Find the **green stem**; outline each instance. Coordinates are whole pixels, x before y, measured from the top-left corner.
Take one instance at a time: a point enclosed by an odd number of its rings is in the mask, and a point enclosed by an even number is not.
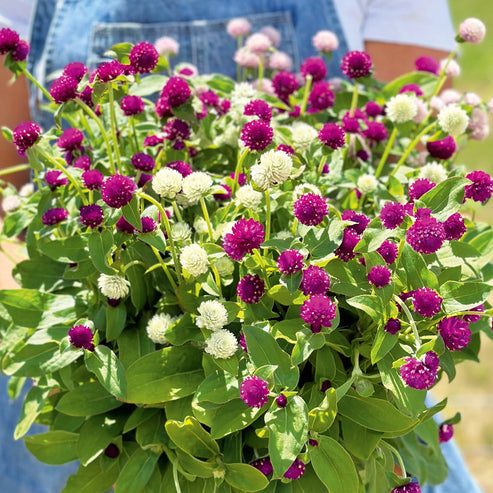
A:
[[[248,149],[244,149],[239,158],[235,169],[235,174],[231,192],[233,198],[237,189],[239,176],[242,171],[242,169],[243,163],[248,153]]]
[[[120,154],[119,149],[119,145],[117,137],[116,128],[116,119],[114,105],[114,97],[112,84],[109,84],[109,92],[110,114],[111,126],[112,136],[117,165],[117,169],[121,170]]]
[[[385,149],[375,173],[375,177],[377,178],[380,176],[389,154],[395,139],[397,135],[397,127],[394,126],[392,132],[388,141]]]
[[[436,87],[431,96],[431,97],[435,96],[439,93],[445,82],[447,78],[446,74],[445,73],[448,66],[450,62],[455,56],[457,52],[458,46],[457,44],[455,47],[450,53],[446,60],[446,61],[439,74],[439,78],[438,78]]]
[[[267,271],[265,263],[263,258],[258,249],[254,249],[254,254],[258,261],[262,271],[264,275],[265,285],[266,283],[267,290],[270,289],[270,285],[268,279]]]
[[[19,164],[21,165],[16,165],[5,168],[1,170],[0,171],[0,176],[2,176],[30,169],[30,165],[28,164]]]
[[[329,204],[328,206],[329,210],[330,211],[334,212],[334,213],[340,221],[341,220],[342,220],[341,214],[338,209],[337,209],[333,206]]]
[[[28,69],[24,67],[22,71],[27,78],[40,90],[49,101],[54,101],[54,99],[50,94],[33,76]]]
[[[412,329],[415,340],[416,346],[416,351],[417,349],[418,351],[421,346],[421,341],[417,327],[411,313],[408,308],[404,301],[398,296],[394,295],[394,300],[399,304],[401,308],[405,313],[409,321],[409,323]]]
[[[270,239],[271,221],[271,203],[270,196],[268,188],[265,192],[266,208],[266,220],[265,241],[267,241]]]
[[[211,269],[214,275],[216,285],[219,293],[219,297],[222,298],[223,298],[221,285],[220,276],[218,272],[216,267],[213,265],[211,265]]]
[[[264,69],[262,61],[261,56],[258,56],[259,61],[258,72],[258,86],[257,90],[262,93],[263,81]]]
[[[174,291],[176,291],[177,287],[176,283],[171,275],[167,266],[161,257],[161,256],[159,252],[156,248],[151,246],[152,249],[157,259],[169,281]]]
[[[358,100],[358,83],[356,82],[355,81],[354,85],[351,103],[350,110],[350,116],[353,117],[354,117],[354,115]]]
[[[177,461],[175,460],[172,465],[173,475],[174,485],[177,493],[182,493],[178,477],[177,465]]]
[[[177,201],[172,201],[172,204],[175,215],[179,222],[183,222],[183,220],[180,211],[176,202]]]
[[[135,125],[135,121],[132,115],[129,118],[130,122],[131,130],[136,151],[135,152],[137,153],[139,149],[139,148],[136,129]]]
[[[322,174],[322,172],[327,160],[327,155],[324,154],[317,169],[317,178],[320,178]]]
[[[394,455],[398,462],[398,464],[401,470],[403,478],[407,477],[407,474],[403,460],[401,456],[397,450],[391,445],[387,442],[382,440],[379,444],[383,445]]]
[[[295,218],[293,222],[292,231],[293,236],[296,236],[296,232],[298,223],[298,220]]]
[[[302,116],[305,114],[307,103],[308,98],[311,90],[312,82],[312,76],[308,73],[305,80],[305,85],[302,103],[300,109],[300,115]]]
[[[203,197],[201,197],[200,200],[201,209],[207,224],[209,237],[209,241],[212,242],[213,240],[213,230],[211,224],[210,219],[205,201]]]

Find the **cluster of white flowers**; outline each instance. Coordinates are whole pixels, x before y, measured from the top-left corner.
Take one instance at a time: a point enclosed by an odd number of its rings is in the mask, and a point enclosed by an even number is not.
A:
[[[20,207],[21,205],[21,201],[18,195],[11,195],[10,196],[6,196],[2,201],[2,208],[5,213],[14,211]]]
[[[274,185],[282,183],[289,178],[292,170],[292,157],[283,151],[269,150],[261,155],[259,163],[251,167],[251,177],[255,184],[259,186],[261,189],[265,190]]]
[[[202,216],[197,216],[194,220],[193,227],[197,233],[202,234],[204,234],[208,232],[208,227],[207,223],[204,218],[200,217]]]
[[[209,263],[207,253],[200,245],[196,244],[186,245],[183,249],[180,256],[180,260],[182,267],[192,275],[192,276],[197,277],[201,274],[207,272]]]
[[[236,338],[232,332],[222,329],[212,333],[210,337],[206,341],[205,353],[206,352],[216,358],[226,359],[232,357],[236,352],[238,345]]]
[[[184,178],[182,188],[183,194],[187,201],[191,204],[197,203],[200,199],[209,193],[213,183],[212,179],[207,173],[198,171],[200,172],[194,172]]]
[[[307,123],[301,122],[294,122],[292,126],[292,136],[294,147],[301,152],[308,150],[313,141],[317,138],[318,134],[315,128]]]
[[[219,275],[219,276],[224,277],[230,276],[233,274],[235,267],[233,262],[226,256],[222,256],[224,257],[219,257],[214,263],[215,268],[216,268]]]
[[[437,184],[447,179],[447,172],[444,167],[440,164],[436,162],[430,162],[421,168],[419,174],[419,178],[427,178],[434,183]]]
[[[191,235],[191,229],[188,223],[180,222],[171,225],[171,235],[174,241],[186,241],[190,239]]]
[[[129,292],[130,282],[118,275],[112,275],[100,274],[98,281],[98,287],[103,295],[111,299],[117,300],[123,298],[128,295]]]
[[[251,185],[244,185],[237,190],[235,196],[239,204],[246,208],[250,209],[254,209],[259,206],[262,200],[262,194],[254,190]]]
[[[469,118],[465,110],[459,106],[454,104],[452,104],[444,107],[438,114],[438,121],[441,128],[444,131],[455,137],[464,133],[469,123]]]
[[[196,325],[201,328],[205,328],[214,331],[221,329],[227,324],[228,314],[226,309],[223,304],[216,300],[208,300],[203,302],[202,302],[198,308],[200,315],[196,317]]]
[[[361,194],[366,195],[372,193],[376,190],[378,186],[378,182],[377,178],[373,175],[367,174],[363,174],[358,178],[357,183],[357,188]]]
[[[166,338],[166,333],[169,328],[178,320],[178,317],[173,317],[166,313],[158,313],[153,316],[148,322],[146,330],[149,338],[155,343],[161,344],[165,344],[168,342]]]
[[[173,200],[182,189],[183,179],[182,175],[177,171],[167,167],[163,167],[154,176],[151,183],[154,191],[161,197],[165,199]]]
[[[417,97],[414,94],[402,93],[391,98],[386,105],[386,114],[391,121],[397,123],[403,123],[414,119],[418,113]]]

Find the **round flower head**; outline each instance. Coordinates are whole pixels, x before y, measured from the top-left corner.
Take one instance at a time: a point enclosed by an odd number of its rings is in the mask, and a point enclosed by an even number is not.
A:
[[[270,55],[269,60],[269,68],[273,70],[288,71],[292,69],[293,65],[293,61],[291,57],[287,53],[280,51],[276,51]]]
[[[120,103],[120,106],[123,112],[127,116],[131,116],[139,114],[143,112],[145,108],[145,104],[143,100],[138,96],[128,95],[123,97]]]
[[[173,317],[166,313],[158,313],[153,316],[147,323],[146,331],[148,336],[154,343],[161,344],[166,344],[168,341],[165,335],[167,331],[178,319],[178,317]]]
[[[155,168],[156,164],[154,160],[150,155],[143,153],[137,153],[132,156],[131,162],[135,169],[140,171],[149,172]]]
[[[365,107],[365,111],[368,117],[373,118],[374,118],[382,114],[383,114],[383,110],[381,106],[377,103],[373,101],[370,101],[366,103]]]
[[[334,303],[330,298],[323,294],[318,294],[314,295],[311,295],[309,299],[305,300],[301,308],[300,316],[307,324],[311,324],[311,329],[313,333],[320,332],[322,326],[327,327],[331,327],[331,322],[336,316],[336,307]]]
[[[62,75],[53,82],[50,88],[50,95],[54,98],[55,103],[60,104],[75,98],[77,94],[78,81],[73,77],[65,75]]]
[[[446,233],[443,225],[434,218],[430,217],[424,217],[416,220],[414,224],[410,227],[406,233],[406,241],[413,249],[419,253],[426,254],[430,254],[434,253],[440,249],[446,237]]]
[[[152,185],[153,190],[161,197],[165,199],[174,200],[176,196],[182,189],[183,179],[182,175],[177,171],[168,167],[160,169],[153,178]]]
[[[89,169],[91,165],[90,157],[86,155],[84,155],[75,159],[73,163],[73,167],[76,168],[81,169],[85,171],[89,170]]]
[[[273,473],[273,467],[271,462],[269,458],[265,457],[266,458],[257,459],[250,463],[250,465],[254,467],[264,474],[266,476],[268,476]]]
[[[281,33],[274,27],[270,25],[268,25],[261,28],[260,33],[265,34],[270,40],[273,46],[277,48],[280,44],[282,39]]]
[[[402,224],[406,215],[406,211],[404,206],[397,202],[387,202],[383,207],[380,213],[380,218],[381,222],[385,228],[390,229],[394,229]]]
[[[452,424],[442,424],[439,428],[439,443],[443,443],[447,442],[451,440],[454,434],[454,429]]]
[[[196,317],[196,325],[199,327],[214,331],[221,329],[228,323],[228,314],[226,309],[223,304],[216,300],[208,300],[201,303],[198,308],[199,316]]]
[[[124,71],[124,67],[120,62],[116,60],[111,61],[102,63],[97,69],[97,75],[100,81],[106,83],[111,81],[115,79],[120,75],[122,75]]]
[[[392,335],[394,335],[399,331],[401,327],[401,321],[395,318],[389,318],[386,323],[384,327],[384,330]]]
[[[415,64],[416,70],[420,71],[429,72],[439,76],[440,67],[439,63],[434,57],[428,56],[421,56],[415,60]]]
[[[354,230],[349,228],[344,228],[343,239],[340,246],[333,253],[338,257],[344,262],[347,262],[355,257],[356,253],[354,252],[354,248],[361,238]]]
[[[323,221],[324,217],[328,215],[329,211],[326,199],[316,194],[309,193],[300,196],[294,203],[294,214],[297,220],[302,224],[312,226],[318,225]]]
[[[268,123],[262,120],[255,120],[245,124],[245,125],[241,132],[241,139],[246,147],[252,151],[259,151],[263,150],[271,143],[273,136],[273,130]]]
[[[174,161],[166,164],[167,167],[177,171],[181,174],[184,179],[188,175],[192,174],[192,170],[191,166],[187,163],[183,161]]]
[[[351,51],[344,56],[341,62],[341,70],[343,74],[347,77],[351,79],[356,79],[367,76],[371,74],[372,66],[372,62],[370,56],[366,52],[360,51]]]
[[[280,394],[276,399],[276,403],[278,407],[283,408],[285,408],[287,404],[287,399],[285,395],[284,394]]]
[[[239,204],[246,208],[251,209],[256,209],[262,201],[262,194],[256,191],[249,185],[244,185],[239,188],[236,193],[235,197]]]
[[[397,257],[398,253],[398,246],[393,242],[389,240],[385,240],[380,247],[376,250],[382,257],[387,264],[390,265],[394,263]]]
[[[307,151],[310,147],[312,143],[317,137],[317,131],[312,126],[305,123],[297,121],[293,123],[292,130],[292,135],[294,147],[300,152]]]
[[[481,315],[466,315],[462,318],[467,322],[472,323],[477,322],[482,318]],[[484,312],[484,304],[482,304],[474,308],[468,310],[480,313]]]
[[[212,179],[207,173],[203,172],[194,172],[183,179],[182,188],[182,192],[189,204],[193,204],[198,202],[201,198],[208,194],[213,184]]]
[[[367,124],[367,128],[362,132],[363,136],[372,141],[377,142],[381,142],[387,138],[387,130],[384,124],[380,122],[370,121]]]
[[[268,36],[263,33],[259,32],[251,35],[246,39],[245,44],[245,48],[252,53],[257,54],[255,55],[260,55],[268,51],[272,47],[272,43]]]
[[[85,187],[90,190],[99,190],[102,186],[104,181],[104,177],[102,173],[98,170],[94,169],[90,169],[83,172],[82,175],[82,180]]]
[[[233,225],[232,229],[232,233],[228,233],[224,236],[223,247],[228,256],[234,260],[241,261],[246,253],[252,253],[254,249],[259,249],[265,238],[264,226],[251,218],[249,220],[242,218]]]
[[[352,210],[347,210],[342,213],[341,219],[351,221],[357,223],[352,225],[347,226],[347,228],[353,229],[356,233],[361,234],[364,232],[370,221],[370,219],[364,214],[359,214]]]
[[[15,31],[7,27],[0,29],[0,55],[4,55],[8,53],[13,50],[20,40],[19,34]]]
[[[339,46],[339,42],[336,34],[331,31],[325,30],[321,30],[316,33],[312,38],[312,43],[315,49],[321,52],[327,53],[335,51]]]
[[[357,187],[360,193],[364,195],[371,194],[377,189],[378,185],[378,179],[373,175],[367,174],[363,174],[358,178],[357,183]]]
[[[469,122],[469,118],[465,110],[459,106],[454,104],[450,104],[442,108],[438,114],[438,121],[440,126],[443,131],[455,137],[456,137],[464,133],[468,126]]]
[[[446,240],[459,240],[463,236],[467,229],[467,228],[464,222],[464,218],[457,212],[448,217],[442,224],[444,228],[446,236]]]
[[[464,191],[464,197],[485,204],[491,196],[493,192],[493,178],[487,173],[481,170],[477,170],[467,174],[466,177],[473,183],[470,185],[466,185]]]
[[[469,344],[471,337],[471,331],[468,327],[468,322],[458,317],[448,317],[441,320],[438,325],[437,328],[443,340],[446,347],[451,351],[460,351]]]
[[[459,31],[459,36],[463,41],[475,44],[480,43],[483,39],[485,35],[486,31],[486,27],[482,21],[476,18],[468,18],[460,24]]]
[[[403,93],[410,92],[414,93],[417,97],[423,95],[423,92],[421,88],[418,84],[410,83],[402,86],[402,87],[399,91],[399,93]]]
[[[282,101],[287,101],[290,95],[295,92],[299,85],[298,81],[296,77],[293,73],[285,71],[280,71],[273,77],[272,81],[275,93]]]
[[[13,60],[17,62],[20,62],[25,61],[30,51],[30,46],[28,42],[24,40],[19,40],[19,41],[13,48],[10,53]]]
[[[428,389],[434,385],[437,375],[439,360],[437,355],[434,352],[430,351],[420,360],[409,357],[405,358],[406,363],[400,367],[400,374],[403,380],[409,387],[420,390]]]
[[[133,234],[136,230],[136,228],[126,220],[124,216],[122,215],[116,223],[115,225],[118,231],[122,232],[126,234]]]
[[[265,289],[265,284],[263,280],[257,275],[246,275],[241,278],[237,286],[237,293],[241,300],[247,304],[251,304],[258,303],[261,299],[264,293]]]
[[[265,121],[269,123],[272,118],[272,110],[267,102],[260,99],[256,99],[251,101],[246,105],[244,109],[244,115],[251,116],[256,116]]]
[[[269,150],[261,155],[259,164],[252,166],[251,171],[252,180],[262,189],[266,189],[270,187],[284,182],[289,178],[292,170],[292,160],[291,156],[283,151]]]
[[[104,214],[103,210],[99,205],[95,204],[90,204],[92,205],[82,206],[80,210],[80,217],[79,221],[85,226],[89,227],[93,229],[98,226],[102,224],[104,218]]]
[[[279,272],[283,275],[287,275],[292,274],[299,271],[303,269],[303,260],[304,258],[302,254],[296,250],[284,250],[280,255],[277,260],[277,264]]]
[[[436,184],[438,184],[447,179],[447,172],[443,166],[439,163],[435,162],[430,162],[432,163],[428,163],[420,169],[419,176],[421,178],[425,178]]]
[[[168,97],[159,97],[155,103],[154,110],[154,111],[159,118],[167,118],[173,116],[173,114],[167,98]]]
[[[370,284],[371,284],[377,288],[381,288],[390,284],[391,277],[392,273],[388,267],[384,266],[375,266],[367,273],[367,278]]]
[[[489,127],[488,116],[486,112],[479,108],[473,108],[470,119],[468,127],[471,131],[469,137],[475,140],[484,140],[488,136],[490,131]]]
[[[1,207],[2,205],[2,210],[7,213],[12,212],[20,208],[22,204],[20,199],[19,196],[15,195],[9,195],[11,196],[4,197],[2,200]]]
[[[240,396],[243,402],[248,406],[254,408],[260,408],[267,404],[269,391],[266,381],[256,376],[251,376],[245,378],[241,384],[240,389]]]
[[[68,184],[68,180],[62,172],[58,170],[51,170],[46,172],[45,179],[46,182],[50,187],[52,191],[61,186],[64,186]]]
[[[129,56],[129,60],[132,67],[136,73],[148,73],[152,71],[157,64],[159,56],[158,52],[155,47],[151,44],[147,42],[142,42],[132,47]]]
[[[122,207],[130,202],[136,189],[136,184],[131,178],[124,175],[117,174],[106,178],[102,186],[101,191],[102,200],[109,206],[115,208],[120,208]]]
[[[221,277],[228,277],[232,275],[235,269],[234,264],[228,257],[220,257],[215,261],[214,265],[216,268],[218,272]]]
[[[24,154],[27,149],[33,146],[41,135],[41,129],[36,123],[32,122],[23,122],[14,128],[13,133],[13,142],[16,146],[19,154]]]
[[[345,133],[343,129],[338,125],[334,123],[326,123],[320,130],[318,136],[321,142],[325,145],[335,150],[341,147],[345,144]]]
[[[242,67],[253,69],[257,68],[260,63],[260,59],[258,55],[254,53],[249,51],[244,47],[242,47],[235,52],[233,59],[235,63]]]
[[[229,35],[233,37],[245,36],[251,32],[252,27],[250,23],[246,18],[241,17],[239,18],[234,18],[229,21],[226,26],[226,30]]]
[[[391,493],[421,493],[421,490],[418,482],[411,482],[407,484],[392,489]]]
[[[49,226],[57,224],[65,220],[68,216],[68,211],[63,208],[51,208],[45,212],[42,216],[42,222],[45,226]]]
[[[176,56],[179,51],[179,44],[176,40],[168,36],[164,36],[159,38],[154,42],[154,46],[159,54],[167,57],[171,55],[172,56]]]
[[[325,295],[330,287],[330,278],[328,274],[321,268],[315,265],[311,265],[304,270],[301,282],[299,288],[303,293],[305,295]]]
[[[86,326],[82,325],[78,325],[71,328],[68,333],[70,342],[74,347],[79,348],[85,349],[90,351],[94,351],[95,347],[93,341],[93,334],[90,328]]]
[[[19,195],[22,197],[30,197],[34,192],[34,185],[31,183],[27,183],[21,187],[19,191]]]
[[[430,190],[435,187],[435,183],[427,178],[419,178],[409,185],[408,192],[409,197],[409,201],[412,202],[418,199],[423,195]]]
[[[188,139],[190,136],[190,129],[189,125],[185,122],[179,119],[172,119],[167,122],[163,130],[165,138],[172,141],[174,140],[181,141]]]
[[[183,268],[188,272],[194,277],[198,277],[199,275],[204,273],[208,271],[208,267],[209,263],[207,253],[202,247],[197,244],[192,244],[184,247],[180,255],[180,262]]]
[[[118,275],[112,275],[100,274],[98,281],[98,287],[102,294],[108,298],[114,300],[118,300],[127,296],[129,292],[130,282],[124,278]]]
[[[442,298],[433,290],[429,288],[425,287],[424,288],[420,288],[414,291],[412,295],[413,306],[414,310],[422,316],[428,318],[430,318],[440,312],[441,308]]]
[[[283,477],[287,479],[295,480],[298,479],[304,474],[306,466],[305,465],[300,459],[296,459],[284,474]]]
[[[320,57],[310,57],[303,61],[300,67],[300,73],[305,79],[309,74],[312,78],[313,82],[316,82],[323,79],[327,76],[327,68],[324,60]]]
[[[310,110],[315,111],[322,111],[328,108],[333,106],[335,101],[335,96],[333,92],[330,88],[330,84],[325,81],[319,81],[315,82],[308,98],[308,102],[310,105]]]
[[[206,346],[204,351],[215,358],[226,359],[231,357],[237,352],[238,344],[234,334],[229,331],[221,328],[220,330],[214,331],[209,338],[205,340]]]
[[[171,108],[174,108],[180,106],[186,102],[187,102],[191,95],[191,91],[187,81],[181,77],[177,76],[171,76],[168,80],[163,88],[161,92],[161,97],[165,98]]]
[[[442,59],[440,62],[440,70],[445,70],[445,73],[447,77],[457,77],[460,75],[461,71],[460,65],[458,64],[456,60],[452,59],[448,61],[446,60],[448,59]]]
[[[427,141],[426,146],[429,153],[433,158],[446,160],[452,157],[456,150],[456,143],[454,138],[450,135],[440,140],[431,141]]]
[[[418,113],[418,107],[416,97],[414,94],[405,93],[403,94],[399,94],[391,98],[386,105],[386,115],[388,116],[389,120],[395,123],[403,123],[414,119]]]

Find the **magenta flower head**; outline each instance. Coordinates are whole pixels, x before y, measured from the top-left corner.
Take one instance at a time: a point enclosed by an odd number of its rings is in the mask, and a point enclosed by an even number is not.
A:
[[[93,341],[93,335],[91,330],[89,327],[82,325],[78,325],[71,328],[68,333],[70,342],[74,347],[78,348],[82,348],[90,351],[94,351],[95,349]]]
[[[91,165],[90,157],[86,155],[82,155],[84,156],[80,156],[73,161],[73,167],[76,168],[81,169],[85,171],[89,170]]]
[[[370,75],[372,70],[372,62],[370,56],[366,52],[360,51],[351,51],[344,56],[341,63],[341,70],[343,74],[347,77],[351,79],[358,79]]]
[[[247,220],[243,218],[236,222],[232,229],[232,233],[226,234],[223,241],[223,248],[230,258],[238,261],[242,260],[245,254],[252,253],[254,249],[258,249],[265,239],[265,234],[263,225],[251,218]]]
[[[188,176],[188,175],[192,174],[192,170],[191,166],[187,163],[183,161],[172,161],[174,162],[167,163],[166,166],[177,171],[184,177]]]
[[[159,137],[155,135],[150,135],[145,137],[143,143],[143,147],[155,147],[164,142],[164,137]]]
[[[155,105],[154,110],[156,114],[159,118],[167,118],[173,116],[173,114],[167,98],[165,97],[159,97],[156,102]]]
[[[212,90],[208,90],[201,93],[200,92],[199,98],[202,102],[208,106],[212,107],[217,108],[220,106],[220,99],[218,95],[213,91]]]
[[[382,257],[387,264],[390,265],[394,263],[398,255],[398,248],[397,244],[389,240],[385,240],[380,247],[376,250]]]
[[[412,202],[418,199],[427,192],[437,185],[427,178],[419,178],[410,185],[408,189],[409,201]]]
[[[306,466],[305,465],[300,459],[296,459],[284,474],[283,478],[294,480],[298,479],[304,474]]]
[[[329,213],[329,211],[326,199],[316,194],[308,193],[300,196],[294,203],[294,215],[301,224],[312,226],[320,224]]]
[[[411,482],[407,484],[392,489],[391,493],[421,493],[421,491],[420,486],[418,482]]]
[[[61,149],[65,151],[72,151],[80,149],[82,142],[84,138],[84,134],[80,130],[73,128],[67,128],[63,133],[57,140],[57,146]]]
[[[370,219],[364,214],[359,214],[352,210],[345,210],[342,214],[341,219],[351,221],[357,223],[352,225],[346,227],[352,229],[357,232],[355,233],[361,234],[364,232],[370,221]]]
[[[333,106],[335,101],[335,96],[333,92],[330,88],[330,84],[326,81],[321,81],[315,82],[308,98],[308,102],[310,106],[312,111],[322,111],[328,108]]]
[[[77,95],[77,91],[78,81],[74,77],[63,75],[56,79],[52,84],[49,91],[54,100],[56,104],[61,104],[75,98]]]
[[[144,233],[148,233],[153,231],[157,229],[157,225],[156,223],[152,217],[145,216],[141,218],[142,226],[141,232]]]
[[[362,132],[363,136],[372,141],[377,142],[381,142],[387,138],[387,130],[384,124],[380,122],[373,121],[369,121],[367,124],[367,128]]]
[[[327,68],[324,60],[320,57],[315,56],[305,59],[302,63],[300,67],[300,71],[301,75],[305,78],[310,74],[314,83],[323,79],[327,76]]]
[[[426,147],[431,157],[437,159],[446,160],[451,158],[455,152],[457,147],[454,137],[450,136],[450,135],[440,140],[428,141],[427,140]]]
[[[34,145],[39,138],[41,134],[41,129],[36,123],[32,122],[23,122],[13,129],[13,142],[16,146],[17,150],[20,155],[24,155],[26,150]]]
[[[454,429],[452,424],[448,424],[444,423],[439,428],[439,443],[443,443],[447,442],[451,440],[454,434]]]
[[[345,144],[345,133],[342,127],[334,123],[326,123],[320,130],[318,136],[321,142],[325,145],[335,150],[341,147]]]
[[[45,179],[46,182],[50,187],[52,191],[61,186],[64,186],[68,184],[68,180],[62,172],[58,170],[51,170],[46,172]]]
[[[127,116],[131,116],[139,114],[143,112],[145,108],[145,104],[143,100],[138,96],[128,95],[123,97],[120,102],[120,106],[123,112]]]
[[[281,408],[285,408],[287,404],[287,399],[285,395],[284,394],[280,394],[276,399],[276,404]]]
[[[86,206],[82,206],[80,210],[80,217],[79,221],[84,225],[93,229],[99,226],[103,221],[104,217],[104,213],[102,208],[98,205],[94,204],[91,204]]]
[[[124,216],[122,215],[116,223],[115,225],[118,231],[122,232],[126,234],[132,234],[136,232],[136,228],[126,220]]]
[[[305,295],[319,295],[317,294],[325,295],[330,287],[330,278],[328,274],[321,268],[317,266],[311,265],[304,270],[302,280],[300,284],[299,288],[303,293]]]
[[[336,307],[333,301],[328,296],[321,294],[311,295],[309,299],[305,300],[302,306],[300,315],[304,322],[311,325],[311,329],[313,333],[317,333],[321,331],[322,326],[327,327],[331,327],[331,322],[336,316]]]
[[[17,62],[20,62],[25,61],[30,51],[30,46],[28,42],[24,40],[19,40],[19,41],[13,48],[10,53],[13,60]]]
[[[247,304],[251,304],[258,303],[261,299],[264,293],[265,289],[265,284],[263,280],[257,275],[246,275],[241,278],[237,286],[237,293],[241,300]]]
[[[463,236],[467,229],[467,228],[464,222],[464,218],[457,212],[448,217],[442,224],[444,228],[446,235],[446,240],[459,240]]]
[[[172,141],[175,140],[182,141],[188,139],[190,136],[190,128],[188,124],[184,121],[179,119],[170,119],[166,124],[163,130],[165,138]]]
[[[45,226],[49,226],[57,224],[65,219],[69,216],[68,211],[64,208],[51,208],[45,212],[42,216],[42,222]]]
[[[275,93],[282,101],[287,101],[290,95],[295,92],[299,85],[298,81],[296,77],[293,73],[285,71],[280,71],[273,77],[272,82]]]
[[[406,241],[413,249],[419,253],[426,254],[432,254],[439,250],[446,238],[446,233],[443,225],[434,218],[430,217],[425,217],[416,220],[414,224],[410,227],[406,233]]]
[[[273,136],[273,130],[269,124],[262,120],[255,120],[245,124],[245,125],[241,132],[241,139],[246,147],[252,151],[262,151],[271,143]]]
[[[377,103],[373,101],[370,101],[366,103],[365,107],[365,111],[368,117],[373,118],[383,114],[383,108]]]
[[[418,289],[413,292],[412,298],[414,311],[418,312],[422,317],[430,318],[439,313],[441,309],[441,304],[443,300],[435,291],[428,287],[424,287]]]
[[[64,67],[63,74],[74,78],[80,82],[84,76],[88,71],[88,69],[83,63],[79,62],[73,62],[68,64]]]
[[[299,271],[303,268],[303,261],[304,257],[299,251],[292,249],[283,251],[278,258],[277,263],[278,268],[279,272],[283,275],[287,275],[292,274]]]
[[[470,180],[473,184],[465,186],[464,193],[465,198],[469,198],[475,201],[485,204],[491,196],[493,192],[493,178],[487,173],[480,170],[476,170],[466,175],[466,178]]]
[[[344,262],[347,262],[352,259],[356,256],[356,252],[354,252],[355,245],[362,239],[353,229],[345,228],[343,234],[343,239],[341,245],[333,253]]]
[[[266,381],[256,376],[251,376],[245,378],[241,384],[240,389],[240,396],[243,402],[248,406],[254,408],[261,408],[267,403],[269,391]]]
[[[155,47],[151,44],[147,42],[142,42],[132,47],[129,56],[129,60],[132,67],[136,73],[148,73],[152,71],[156,66],[158,61],[159,55]]]
[[[149,172],[155,168],[156,164],[154,160],[150,155],[143,153],[137,153],[132,156],[131,162],[135,169],[140,171]]]
[[[270,122],[272,118],[272,110],[269,104],[263,100],[259,99],[255,99],[246,104],[244,110],[244,115],[251,116],[257,116],[262,120],[266,122]]]
[[[367,273],[367,278],[370,284],[371,284],[377,288],[381,288],[390,284],[390,281],[392,273],[388,267],[384,266],[375,266]]]
[[[399,90],[399,94],[412,92],[413,93],[417,96],[421,96],[424,94],[421,88],[418,84],[413,83],[409,83],[402,86],[403,87]]]
[[[187,81],[183,78],[178,76],[171,76],[168,80],[163,88],[161,93],[161,97],[166,99],[170,107],[172,108],[180,106],[188,101],[191,95],[191,91]]]
[[[8,53],[15,48],[15,46],[20,42],[19,34],[15,31],[9,28],[2,28],[0,31],[0,55],[4,55]]]
[[[459,36],[463,41],[468,42],[474,44],[480,43],[483,39],[486,33],[486,29],[484,23],[480,20],[476,18],[468,18],[460,24],[459,31]]]
[[[399,319],[393,318],[389,318],[386,323],[384,327],[384,330],[392,335],[394,335],[399,331],[401,327],[401,323]]]
[[[478,322],[481,318],[481,315],[466,315],[462,318],[466,321],[470,323]],[[484,304],[482,304],[478,306],[469,310],[470,311],[472,311],[480,313],[484,312]]]
[[[276,150],[281,151],[283,151],[292,156],[295,154],[295,150],[290,146],[285,144],[279,144],[276,149]]]
[[[430,56],[421,56],[415,60],[415,64],[416,70],[421,71],[429,72],[438,75],[440,71],[440,65],[438,61],[434,58]]]
[[[131,178],[126,176],[117,174],[108,177],[104,182],[101,190],[102,200],[111,207],[116,208],[120,208],[129,203],[131,200],[136,189],[136,184]]]
[[[253,461],[250,465],[254,467],[264,474],[266,476],[268,476],[273,473],[273,467],[271,462],[269,458],[265,457],[266,458],[257,459]]]
[[[104,177],[102,173],[98,170],[94,169],[90,169],[82,173],[82,180],[85,187],[90,190],[97,190],[101,189],[104,181]]]
[[[420,360],[409,357],[405,358],[406,363],[400,367],[400,374],[403,380],[409,387],[420,390],[429,389],[435,382],[437,375],[439,364],[439,358],[433,351],[429,351]]]
[[[446,317],[439,322],[437,328],[447,348],[451,351],[460,351],[469,344],[471,337],[471,331],[468,327],[468,322],[458,317]]]

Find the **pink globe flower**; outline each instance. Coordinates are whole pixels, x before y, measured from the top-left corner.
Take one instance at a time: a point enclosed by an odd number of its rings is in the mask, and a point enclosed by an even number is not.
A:
[[[250,377],[246,377],[241,384],[240,389],[240,396],[243,402],[248,406],[254,408],[260,408],[267,404],[269,391],[266,381],[256,376],[252,376]]]
[[[269,60],[269,68],[275,70],[284,71],[288,71],[292,69],[293,65],[293,61],[291,57],[287,53],[280,51],[276,51],[270,55]]]
[[[260,29],[260,33],[261,33],[267,36],[271,42],[273,46],[277,48],[280,45],[282,38],[280,31],[274,27],[270,25],[266,26],[265,26]]]
[[[251,23],[245,18],[241,17],[239,18],[234,18],[229,21],[226,27],[226,30],[229,35],[233,37],[237,37],[244,36],[250,33],[252,28]]]
[[[482,21],[476,18],[468,18],[461,23],[459,29],[459,36],[463,41],[475,44],[480,43],[483,39],[485,35],[486,31],[486,27]]]
[[[176,56],[179,51],[179,44],[176,40],[168,36],[164,36],[159,38],[154,42],[154,46],[157,51],[160,55],[169,56]]]
[[[439,358],[433,351],[429,351],[420,359],[416,359],[409,357],[405,358],[406,363],[400,367],[400,374],[404,382],[410,387],[419,390],[428,389],[433,386],[436,380],[439,364]]]
[[[321,52],[327,53],[335,51],[339,46],[339,42],[336,34],[331,31],[325,30],[321,30],[314,35],[312,39],[312,43],[315,49]]]
[[[245,48],[252,53],[257,54],[255,55],[260,55],[268,51],[272,46],[272,42],[266,34],[260,32],[253,34],[247,38],[245,44]]]

